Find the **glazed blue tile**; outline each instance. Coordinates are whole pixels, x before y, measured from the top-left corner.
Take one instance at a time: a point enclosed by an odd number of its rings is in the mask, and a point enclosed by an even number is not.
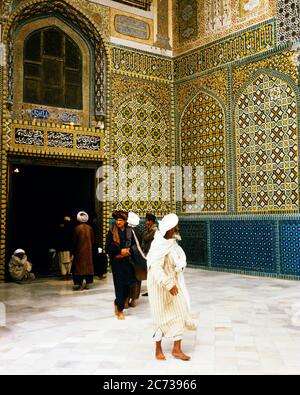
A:
[[[281,267],[281,271],[283,274],[296,275],[300,276],[300,221],[294,221],[296,222],[281,223],[280,228],[280,247]]]
[[[217,267],[229,269],[269,273],[276,273],[275,240],[275,235],[276,223],[268,221],[212,221],[210,226],[211,232],[211,245],[212,267]]]
[[[180,222],[180,232],[182,239],[180,243],[186,254],[187,258],[188,264],[199,266],[208,266],[208,245],[207,230],[207,226],[206,222],[200,221],[192,221],[181,219]]]

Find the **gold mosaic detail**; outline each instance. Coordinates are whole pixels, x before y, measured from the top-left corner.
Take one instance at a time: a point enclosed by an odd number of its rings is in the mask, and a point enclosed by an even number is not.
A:
[[[228,84],[228,74],[226,70],[217,71],[208,75],[198,77],[192,80],[185,81],[177,84],[176,87],[177,107],[176,108],[178,114],[181,114],[186,104],[201,88],[205,88],[213,93],[222,100],[224,104],[227,104]]]
[[[21,123],[15,122],[12,126],[8,139],[8,150],[12,152],[32,152],[36,154],[47,154],[77,156],[82,156],[88,158],[94,157],[96,159],[103,158],[104,154],[103,149],[103,133],[92,129],[69,126],[63,128],[59,125],[49,124],[45,124],[38,122],[34,125],[27,122]]]
[[[8,18],[12,10],[13,4],[13,0],[1,0],[0,3],[0,14],[2,19]]]
[[[203,167],[204,177],[204,207],[196,207],[189,204],[189,200],[184,199],[182,205],[182,212],[219,212],[227,210],[226,181],[225,118],[225,114],[219,102],[211,96],[201,91],[188,105],[183,114],[180,125],[181,139],[181,162],[182,166],[190,166],[194,169],[198,166]],[[193,191],[194,195],[197,191],[195,183],[195,174],[194,172]],[[191,194],[190,201],[194,200]],[[183,197],[186,192],[183,189]]]
[[[164,114],[169,114],[170,112],[171,103],[170,99],[171,95],[171,88],[169,83],[153,83],[152,81],[148,81],[135,79],[125,76],[114,74],[111,75],[112,106],[114,109],[122,102],[126,96],[133,94],[139,91],[147,92],[148,96],[152,97],[155,102]]]
[[[175,59],[174,64],[174,71],[176,79],[181,79],[195,75],[212,68],[216,67],[268,51],[275,47],[275,27],[274,20],[269,20],[244,32],[242,32],[238,35],[234,35],[219,42],[208,45],[193,52]]]
[[[236,107],[235,119],[236,133],[236,148],[238,211],[255,211],[296,210],[299,206],[298,201],[299,197],[298,184],[298,122],[296,93],[287,82],[267,74],[262,74],[246,88],[240,97]]]
[[[75,7],[83,11],[90,16],[90,17],[101,31],[101,36],[105,42],[110,42],[110,15],[111,11],[109,7],[103,6],[87,0],[72,0]]]
[[[168,124],[156,103],[155,103],[145,94],[141,92],[128,97],[121,103],[113,114],[112,123],[112,134],[114,138],[113,146],[114,160],[113,160],[115,171],[119,172],[119,158],[127,159],[128,166],[127,170],[132,173],[127,182],[127,187],[134,190],[138,191],[139,197],[136,202],[117,182],[116,189],[118,192],[118,199],[113,206],[118,209],[132,210],[140,214],[144,214],[148,211],[162,215],[170,212],[171,205],[171,201],[163,201],[158,195],[157,199],[151,199],[151,191],[161,191],[162,185],[162,181],[161,177],[150,172],[152,167],[163,166],[170,166],[170,138],[168,128]],[[141,173],[133,174],[135,166],[142,166],[143,170]]]
[[[299,76],[296,64],[293,60],[294,53],[287,51],[268,57],[262,60],[252,62],[248,64],[236,66],[233,70],[233,94],[237,94],[237,93],[246,82],[256,71],[263,69],[269,69],[278,71],[284,74],[289,76],[298,84],[299,80]]]
[[[173,77],[172,59],[166,58],[132,50],[124,49],[125,48],[111,47],[111,56],[112,68],[115,72],[122,73],[132,76],[139,76],[144,78],[148,78],[163,81],[172,81]]]

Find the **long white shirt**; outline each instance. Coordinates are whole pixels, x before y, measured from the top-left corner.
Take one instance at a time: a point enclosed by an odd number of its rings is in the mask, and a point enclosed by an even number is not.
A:
[[[186,265],[186,258],[183,251],[175,239],[166,240],[160,232],[156,232],[155,237],[147,258],[148,272],[147,283],[150,305],[154,323],[155,334],[159,329],[165,337],[175,337],[182,336],[185,329],[196,329],[194,324],[190,316],[189,305],[189,300],[183,277],[183,270]],[[179,291],[178,295],[174,296],[169,292],[176,284]]]

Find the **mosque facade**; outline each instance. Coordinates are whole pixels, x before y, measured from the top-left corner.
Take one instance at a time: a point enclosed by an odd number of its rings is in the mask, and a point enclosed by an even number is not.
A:
[[[103,238],[107,230],[113,209],[131,210],[142,216],[149,212],[162,216],[174,211],[180,216],[183,241],[190,265],[206,269],[294,279],[300,279],[299,115],[300,101],[299,63],[300,53],[300,10],[298,0],[119,0],[25,0],[21,1],[1,0],[0,5],[0,97],[1,191],[0,282],[5,280],[5,264],[8,253],[8,224],[13,213],[10,206],[11,178],[14,164],[31,162],[92,168],[95,173],[95,191],[105,184],[106,200],[98,196],[94,208],[101,218]],[[122,172],[127,172],[126,182],[122,182]]]

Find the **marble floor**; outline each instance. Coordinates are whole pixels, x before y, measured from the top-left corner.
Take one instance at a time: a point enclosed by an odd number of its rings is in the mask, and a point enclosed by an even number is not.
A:
[[[72,283],[53,279],[38,280],[34,283],[22,285],[9,283],[0,285],[0,302],[6,305],[6,326],[0,329],[0,374],[64,374],[113,375],[117,374],[160,375],[192,374],[201,375],[227,374],[231,375],[244,374],[300,374],[300,282],[296,282],[191,269],[187,269],[185,277],[191,297],[193,314],[198,323],[198,331],[187,333],[183,343],[184,351],[193,357],[189,363],[173,359],[170,354],[172,344],[168,341],[164,342],[167,361],[155,361],[150,313],[147,297],[141,297],[137,307],[126,311],[126,321],[118,321],[113,313],[113,289],[111,275],[105,280],[96,280],[92,290],[76,292],[72,291]],[[147,286],[143,283],[143,293]]]

